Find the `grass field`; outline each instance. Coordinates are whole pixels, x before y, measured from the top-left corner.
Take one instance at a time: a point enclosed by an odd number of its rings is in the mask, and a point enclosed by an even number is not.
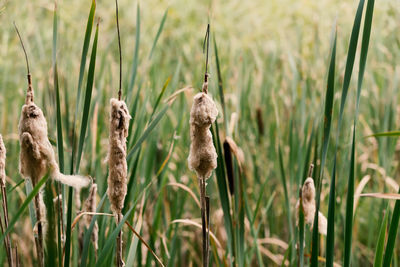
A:
[[[398,1],[349,0],[213,1],[137,1],[119,0],[119,13],[122,53],[122,98],[126,101],[131,117],[127,146],[128,187],[123,214],[127,224],[122,223],[123,257],[127,266],[188,266],[202,266],[200,194],[196,173],[189,170],[187,161],[190,146],[189,119],[194,95],[201,90],[205,69],[203,43],[207,22],[211,25],[209,65],[209,93],[217,104],[219,114],[212,128],[219,164],[208,181],[207,192],[210,198],[210,266],[386,266],[399,266],[400,252],[398,230],[400,213],[399,182],[399,113],[400,7]],[[12,21],[19,27],[28,55],[36,104],[42,109],[47,120],[49,138],[56,153],[61,172],[92,176],[98,187],[97,214],[88,230],[82,223],[86,216],[77,217],[89,192],[84,188],[79,197],[74,189],[46,177],[42,179],[47,213],[44,257],[46,266],[111,266],[115,264],[115,240],[119,230],[111,213],[107,192],[108,165],[106,159],[108,148],[110,98],[117,97],[119,77],[119,60],[114,1],[71,0],[67,1],[0,1],[0,130],[7,150],[6,169],[6,193],[10,226],[8,230],[12,247],[17,247],[20,266],[37,266],[34,233],[34,194],[40,190],[18,172],[20,146],[18,124],[27,87],[25,58]],[[317,207],[328,219],[328,236],[320,235],[304,223],[302,212],[297,225],[296,204],[311,162],[315,165],[312,175],[315,181]],[[1,233],[0,264],[8,265],[5,226]],[[95,219],[98,224],[98,251],[90,241]],[[58,194],[62,195],[62,210],[54,200]],[[226,159],[227,153],[233,157],[230,165]],[[0,216],[4,224],[3,201]],[[365,193],[381,193],[369,198]],[[142,237],[137,237],[128,224]]]

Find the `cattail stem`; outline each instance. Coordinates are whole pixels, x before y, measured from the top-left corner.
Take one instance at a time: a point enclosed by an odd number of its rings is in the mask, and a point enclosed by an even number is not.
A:
[[[21,44],[25,57],[27,69],[27,73],[28,87],[26,97],[26,104],[33,102],[33,89],[32,84],[30,71],[28,58],[27,54],[22,38],[16,25],[14,21],[14,26],[15,28]]]
[[[202,228],[202,255],[203,267],[208,267],[208,254],[209,256],[208,249],[208,237],[209,229],[208,231],[209,218],[208,213],[209,215],[209,199],[206,195],[206,182],[204,178],[200,177],[199,179],[200,195],[201,210]],[[208,201],[208,206],[207,204]]]
[[[41,219],[42,221],[42,216],[40,206],[40,199],[39,194],[37,194],[34,199],[36,217],[37,223],[36,221],[37,232],[37,236],[35,236],[36,249],[37,253],[38,261],[38,266],[42,267],[43,265],[44,267],[44,260],[43,241],[43,233],[42,224]]]
[[[4,224],[4,228],[7,229],[9,224],[8,215],[8,206],[6,194],[6,189],[5,185],[1,182],[2,202],[3,212]],[[9,235],[7,234],[4,241],[5,241],[6,249],[9,265],[12,267],[14,266],[13,261],[11,245],[11,241]]]
[[[117,253],[116,251],[117,257],[117,265],[118,267],[122,267],[126,265],[125,264],[123,260],[122,253],[123,244],[122,239],[122,229],[121,229],[117,237]],[[117,226],[119,225],[122,220],[122,213],[119,213],[117,216]]]
[[[314,168],[314,164],[310,164],[309,170],[308,173],[308,177],[312,177],[313,170]]]
[[[10,256],[8,248],[7,239],[6,237],[3,241],[4,242],[4,246],[6,249],[6,254],[8,261],[9,265],[10,263]],[[4,232],[4,228],[1,216],[0,217],[0,227],[1,233],[3,236]]]
[[[6,149],[3,140],[2,135],[0,135],[0,189],[2,196],[2,207],[3,211],[4,227],[3,224],[0,219],[0,223],[2,228],[2,232],[7,229],[9,225],[8,214],[8,207],[6,189],[6,175],[5,171],[6,153]],[[7,257],[9,265],[13,267],[14,265],[13,261],[11,243],[10,237],[7,233],[4,240]]]
[[[206,249],[207,255],[206,259],[207,267],[209,264],[209,248],[210,242],[209,238],[210,234],[210,199],[207,195],[205,198],[206,202],[205,201],[206,207],[206,225],[207,229],[206,242]]]

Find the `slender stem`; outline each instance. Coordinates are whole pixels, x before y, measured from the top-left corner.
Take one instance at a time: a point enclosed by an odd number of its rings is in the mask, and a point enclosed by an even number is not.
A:
[[[122,247],[123,243],[122,240],[122,229],[121,229],[117,237],[117,253],[116,251],[117,257],[117,266],[120,267],[125,266],[125,264],[123,260],[122,253]],[[119,213],[117,216],[117,226],[119,225],[122,220],[122,213]]]
[[[16,25],[15,22],[13,22],[22,47],[25,57],[27,69],[27,74],[28,86],[26,98],[26,104],[33,102],[33,91],[31,77],[30,71],[28,58],[27,54],[22,38]]]
[[[206,52],[205,65],[204,83],[203,84],[202,91],[207,94],[208,92],[208,67],[209,49],[209,45],[210,33],[209,35],[210,29],[210,24],[208,24],[207,27],[206,33],[203,44],[203,53]]]
[[[4,224],[6,230],[7,229],[9,224],[8,215],[8,206],[6,193],[6,189],[5,185],[1,182],[2,200]],[[14,266],[12,255],[12,251],[11,244],[10,236],[7,234],[6,238],[5,236],[5,241],[7,245],[6,247],[9,264],[12,267]]]
[[[312,177],[313,170],[314,168],[314,164],[310,164],[309,170],[308,173],[308,177]]]
[[[207,231],[206,205],[205,184],[205,180],[203,177],[199,177],[200,197],[201,209],[202,229],[202,257],[203,267],[208,267],[208,260]]]
[[[10,257],[8,247],[6,238],[2,241],[4,242],[4,246],[6,249],[7,258],[10,265],[10,259],[9,261]],[[0,228],[2,236],[4,232],[4,230],[3,223],[0,215]]]
[[[206,253],[207,251],[206,257],[206,262],[208,267],[209,263],[209,249],[210,241],[209,237],[210,229],[210,199],[208,196],[205,196],[205,201],[206,207],[205,205],[206,211],[206,225],[207,229],[206,238]],[[206,186],[204,189],[206,195]],[[204,185],[206,184],[205,182]]]
[[[42,221],[42,216],[40,208],[40,198],[38,193],[34,198],[35,202],[36,219],[37,221],[36,225],[37,229],[37,237],[35,237],[36,248],[37,252],[38,262],[38,266],[42,267],[44,264],[43,244],[43,237],[42,224],[41,219]]]
[[[121,100],[122,82],[122,55],[121,48],[120,33],[119,24],[118,7],[118,0],[115,1],[116,7],[116,17],[117,29],[118,37],[119,55],[119,63],[120,67],[119,74],[119,85],[118,96],[118,100]]]

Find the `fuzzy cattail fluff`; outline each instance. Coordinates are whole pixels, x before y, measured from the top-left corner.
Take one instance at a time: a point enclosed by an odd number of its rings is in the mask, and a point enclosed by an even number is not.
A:
[[[211,97],[205,93],[199,93],[195,95],[190,115],[190,131],[191,143],[189,156],[188,160],[189,168],[197,173],[198,177],[201,178],[206,179],[210,177],[212,172],[217,166],[217,154],[214,146],[210,129],[211,124],[214,122],[218,114],[217,108]]]
[[[304,214],[304,219],[305,223],[310,225],[311,228],[313,228],[313,225],[316,207],[315,202],[315,187],[313,179],[309,176],[305,181],[302,188],[302,203]],[[325,235],[327,234],[327,220],[323,214],[320,211],[318,214],[318,230],[320,234]],[[297,216],[297,223],[299,219],[299,210],[300,206],[298,201],[296,206]]]
[[[130,116],[128,109],[124,101],[118,100],[113,97],[110,101],[111,106],[110,119],[109,147],[108,158],[109,169],[108,184],[108,195],[110,202],[112,211],[116,214],[121,214],[123,207],[125,198],[127,191],[127,181],[126,142],[127,140]]]
[[[6,150],[1,133],[0,136],[0,186],[5,186],[6,182],[5,166],[6,154]]]
[[[46,120],[41,109],[27,98],[27,103],[22,107],[22,111],[19,123],[19,128],[20,144],[21,148],[20,153],[20,174],[26,178],[31,178],[34,186],[48,171],[51,177],[65,184],[79,189],[88,186],[90,180],[86,177],[75,175],[65,175],[60,172],[59,167],[56,161],[54,151],[48,139],[47,126]]]
[[[83,212],[96,212],[96,206],[97,188],[97,184],[93,183],[91,187],[90,188],[88,198],[85,200],[83,208]],[[94,246],[96,252],[98,248],[98,225],[97,220],[94,225],[91,237]],[[85,215],[80,228],[81,232],[81,238],[83,238],[83,230],[84,226],[87,230],[88,229],[91,223],[93,216],[94,215]]]

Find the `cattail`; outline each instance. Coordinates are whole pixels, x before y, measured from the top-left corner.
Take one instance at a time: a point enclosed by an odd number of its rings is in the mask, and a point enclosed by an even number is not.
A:
[[[110,114],[109,145],[108,158],[109,170],[107,195],[110,201],[112,211],[116,216],[116,223],[119,224],[123,218],[122,211],[124,204],[125,197],[127,193],[127,160],[126,162],[127,149],[126,145],[128,134],[130,115],[126,103],[121,99],[122,91],[122,57],[120,36],[118,10],[118,1],[115,0],[116,12],[116,18],[119,54],[119,78],[118,99],[111,98],[110,103],[111,107]],[[118,267],[125,266],[122,254],[122,230],[118,233],[117,241],[116,258]]]
[[[65,184],[73,187],[79,190],[80,188],[88,186],[90,180],[86,177],[75,175],[65,175],[60,172],[59,167],[56,161],[54,150],[48,138],[47,122],[41,109],[33,102],[27,99],[27,103],[23,105],[19,125],[19,132],[21,149],[20,152],[20,172],[23,177],[31,179],[34,186],[48,171],[51,177]]]
[[[208,58],[210,29],[210,25],[208,23],[203,50],[207,44],[207,52],[205,66],[204,80],[201,93],[196,94],[194,97],[193,103],[190,114],[190,134],[191,142],[188,160],[189,169],[195,171],[198,177],[200,191],[202,227],[202,240],[203,242],[202,253],[203,266],[206,267],[209,265],[209,247],[210,199],[206,193],[206,180],[211,176],[212,172],[217,166],[217,154],[214,146],[210,127],[215,121],[218,114],[218,110],[213,100],[208,94]]]
[[[194,171],[200,179],[208,179],[211,175],[212,171],[217,167],[217,154],[214,146],[210,129],[211,124],[214,122],[218,114],[217,108],[214,102],[210,96],[202,92],[195,95],[190,115],[190,133],[191,141],[189,157],[188,158],[189,168]]]
[[[110,202],[112,211],[116,214],[121,214],[124,205],[124,201],[127,191],[127,173],[126,150],[126,144],[128,133],[129,121],[131,117],[124,101],[112,98],[110,102],[111,106],[110,119],[109,146],[108,159],[109,168],[108,185],[108,195]]]
[[[34,90],[33,90],[27,54],[21,37],[15,23],[14,25],[22,46],[25,56],[27,68],[28,87],[26,93],[25,103],[22,108],[19,124],[20,154],[19,161],[19,171],[24,178],[30,178],[34,187],[38,183],[41,178],[48,173],[50,177],[63,183],[78,189],[85,187],[90,183],[88,177],[61,174],[56,160],[54,151],[48,138],[47,122],[42,111],[34,102]],[[45,218],[45,211],[42,194],[41,191],[34,199],[37,223],[34,230],[38,233],[35,239],[39,266],[44,266],[43,247],[43,235],[42,222]]]
[[[214,102],[210,96],[204,92],[208,91],[204,89],[204,91],[195,95],[190,115],[190,132],[191,142],[188,160],[189,169],[195,171],[198,176],[200,191],[202,226],[203,236],[203,266],[208,267],[208,251],[209,243],[208,239],[209,227],[209,199],[206,195],[206,180],[211,176],[212,172],[217,166],[217,154],[214,146],[210,129],[211,125],[215,121],[218,114],[218,111]],[[207,85],[202,88],[206,88]]]
[[[83,212],[96,212],[96,206],[97,188],[97,184],[93,183],[91,187],[90,186],[89,194],[83,205]],[[80,227],[80,240],[83,241],[83,234],[84,234],[83,230],[85,227],[87,230],[90,226],[93,217],[94,216],[89,214],[85,216],[83,220],[81,220]],[[92,240],[94,246],[95,252],[97,255],[98,245],[98,224],[96,220],[95,222],[91,236],[91,240]]]
[[[127,140],[130,116],[126,105],[124,101],[112,98],[110,101],[111,106],[110,119],[109,147],[108,158],[109,169],[108,184],[108,196],[111,205],[111,209],[116,216],[117,225],[122,221],[122,210],[124,206],[124,202],[127,191],[127,172],[126,149],[126,142]],[[122,259],[122,231],[119,232],[117,243],[117,266],[126,266]]]
[[[264,134],[264,126],[262,110],[260,107],[257,107],[256,110],[256,116],[258,131],[260,136],[263,136]]]
[[[315,202],[315,187],[313,179],[314,178],[308,177],[305,181],[302,188],[302,203],[304,215],[304,219],[305,223],[310,225],[311,229],[313,228],[314,219],[316,207]],[[318,214],[318,230],[320,234],[325,235],[327,234],[327,220],[323,214],[320,211]],[[299,203],[298,201],[296,206],[297,214],[297,223],[299,219],[298,213],[299,215]]]

